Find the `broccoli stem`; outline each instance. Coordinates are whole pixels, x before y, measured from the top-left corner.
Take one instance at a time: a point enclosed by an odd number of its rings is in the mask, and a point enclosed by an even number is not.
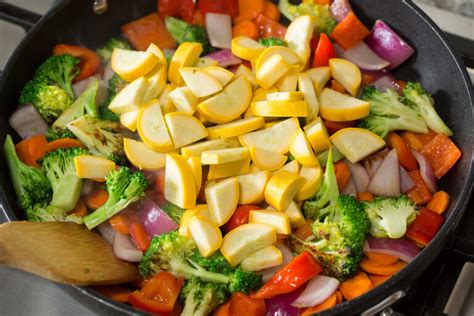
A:
[[[223,274],[219,273],[210,272],[204,269],[192,261],[188,259],[189,263],[193,266],[191,266],[180,260],[174,260],[170,262],[170,266],[172,271],[176,273],[185,278],[198,277],[203,281],[207,282],[224,283],[230,283],[230,277]]]

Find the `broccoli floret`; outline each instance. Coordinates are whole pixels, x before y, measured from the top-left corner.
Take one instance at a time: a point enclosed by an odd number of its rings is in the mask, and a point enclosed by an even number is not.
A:
[[[187,279],[199,278],[201,281],[226,285],[225,289],[230,293],[238,291],[247,293],[258,288],[261,284],[261,276],[254,273],[246,271],[239,267],[233,268],[219,252],[208,258],[202,257],[198,251],[193,241],[181,235],[176,230],[169,233],[153,237],[151,244],[145,253],[139,265],[140,272],[145,277],[164,270],[168,271],[179,277],[183,277]]]
[[[78,224],[82,224],[82,218],[74,214],[69,214],[64,210],[60,208],[50,205],[45,206],[41,204],[37,204],[32,207],[29,207],[26,211],[26,217],[28,221],[37,222],[72,222]]]
[[[331,13],[328,5],[322,5],[315,3],[312,1],[305,1],[297,5],[291,4],[289,0],[280,0],[278,5],[279,9],[283,15],[291,21],[295,19],[300,16],[307,15],[315,16],[317,21],[315,29],[315,33],[324,33],[329,35],[337,24],[337,22],[334,18]]]
[[[111,111],[108,107],[111,102],[118,92],[119,92],[126,86],[126,82],[122,78],[115,73],[108,82],[108,95],[106,99],[100,104],[99,109],[100,118],[103,120],[112,121],[119,121],[121,116]]]
[[[370,231],[371,235],[377,238],[391,238],[396,239],[404,236],[408,225],[415,220],[417,213],[415,205],[405,194],[398,197],[377,197],[372,201],[363,203],[363,206],[370,222]]]
[[[93,117],[98,117],[97,107],[95,102],[99,85],[99,80],[91,80],[89,84],[82,94],[79,96],[69,108],[65,110],[53,124],[52,126],[52,130],[56,130],[58,134],[64,133],[67,129],[67,124],[87,114]]]
[[[39,80],[49,85],[55,85],[66,91],[70,98],[73,99],[74,95],[72,84],[73,79],[80,73],[78,66],[80,59],[69,55],[58,55],[56,56],[51,56],[44,62],[40,65],[35,74],[34,78]]]
[[[421,133],[428,133],[428,130],[423,120],[416,111],[400,102],[400,96],[396,91],[389,89],[383,93],[379,92],[374,86],[368,86],[364,88],[361,97],[362,99],[370,103],[370,111],[369,116],[361,120],[359,127],[365,128],[377,134],[382,137],[385,137],[390,131],[399,130],[406,130]]]
[[[301,240],[294,235],[290,236],[290,243],[294,252],[310,251],[323,266],[326,274],[343,280],[349,277],[358,270],[358,266],[363,254],[363,245],[365,241],[365,236],[369,229],[369,221],[361,204],[351,196],[339,196],[332,158],[332,154],[330,150],[328,157],[326,169],[322,186],[315,196],[305,202],[304,209],[306,217],[310,218],[315,220],[311,227],[313,234],[306,240]]]
[[[44,173],[38,168],[26,165],[20,160],[16,152],[14,144],[10,135],[7,134],[4,145],[4,152],[14,190],[15,190],[20,208],[24,210],[32,207],[37,204],[46,204],[50,201],[52,193],[51,185]]]
[[[173,17],[169,16],[165,18],[165,24],[167,29],[175,40],[180,44],[186,42],[193,42],[202,44],[203,48],[202,54],[205,55],[213,51],[214,49],[210,44],[206,30],[203,26],[197,25],[192,25]]]
[[[74,134],[68,129],[60,130],[49,127],[47,132],[46,137],[49,142],[51,142],[58,139],[67,138],[76,138]]]
[[[131,49],[131,47],[129,43],[123,40],[120,40],[116,38],[111,38],[104,46],[96,50],[97,53],[101,58],[104,63],[108,63],[111,58],[114,48],[127,49],[127,50]]]
[[[110,172],[106,179],[106,186],[109,197],[106,203],[92,213],[84,217],[84,223],[90,230],[119,212],[130,204],[137,201],[144,196],[145,190],[149,184],[142,172],[132,172],[128,167],[121,167],[119,170]]]
[[[63,148],[47,153],[41,160],[41,164],[52,187],[53,193],[51,204],[53,206],[68,211],[73,209],[79,199],[82,186],[82,179],[76,176],[76,172],[74,158],[78,156],[88,154],[87,150],[77,147],[73,148]]]
[[[48,122],[52,122],[65,110],[70,107],[73,101],[66,91],[59,87],[54,85],[49,85],[38,79],[33,79],[26,84],[22,90],[19,100],[20,105],[31,104],[35,106],[43,117]]]
[[[104,121],[91,117],[88,115],[84,115],[84,116],[67,124],[67,128],[86,146],[93,155],[101,156],[114,161],[119,164],[122,164],[126,162],[123,146],[123,136],[120,132],[121,123],[109,121]]]
[[[184,305],[181,315],[186,316],[203,316],[208,315],[218,306],[226,301],[229,297],[225,284],[204,282],[198,278],[192,278],[186,282],[180,294],[180,300]]]
[[[439,116],[434,107],[434,101],[431,95],[424,89],[420,83],[408,82],[406,86],[403,91],[404,99],[405,103],[417,111],[418,114],[420,114],[428,128],[438,133],[444,134],[448,136],[452,136],[454,134],[452,132]]]
[[[261,39],[260,38],[259,43],[267,47],[278,46],[287,46],[287,43],[283,40],[278,38],[272,37],[268,37],[270,38]]]
[[[160,208],[167,213],[168,216],[174,221],[179,224],[182,216],[185,210],[167,201],[164,201],[166,202],[162,205],[160,205]]]

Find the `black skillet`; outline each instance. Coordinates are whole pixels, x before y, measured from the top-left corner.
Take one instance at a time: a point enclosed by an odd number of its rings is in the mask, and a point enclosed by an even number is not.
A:
[[[451,47],[438,27],[409,0],[351,0],[357,15],[370,27],[376,19],[384,20],[410,43],[418,53],[394,72],[399,79],[421,81],[428,90],[433,92],[438,111],[454,132],[454,140],[464,154],[457,164],[440,183],[441,188],[451,195],[452,199],[445,223],[435,238],[408,267],[377,288],[363,296],[337,306],[324,314],[352,314],[365,312],[369,315],[382,310],[402,297],[409,286],[427,267],[437,256],[460,222],[471,193],[473,177],[473,102],[474,96],[470,80],[458,55]],[[123,24],[152,12],[156,9],[156,0],[109,0],[109,10],[101,16],[92,13],[92,0],[63,0],[40,20],[35,23],[39,17],[26,11],[19,11],[0,1],[0,17],[15,23],[27,29],[31,29],[14,53],[4,70],[0,83],[0,144],[4,141],[5,135],[14,133],[8,125],[8,118],[17,106],[18,95],[25,82],[30,79],[38,65],[51,54],[53,46],[58,43],[72,43],[94,48],[103,43],[113,35],[117,34]],[[64,290],[98,313],[133,314],[138,312],[126,305],[115,303],[89,288],[64,286]],[[15,207],[15,197],[7,173],[4,157],[0,155],[0,221],[23,219],[23,214]]]

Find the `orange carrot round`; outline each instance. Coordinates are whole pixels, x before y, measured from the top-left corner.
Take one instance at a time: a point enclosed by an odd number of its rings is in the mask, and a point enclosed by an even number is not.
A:
[[[79,199],[71,213],[80,217],[82,217],[86,216],[88,212],[87,213],[87,208],[85,204],[82,199]]]
[[[37,160],[41,158],[45,155],[46,151],[47,141],[44,135],[36,135],[24,140],[17,144],[15,148],[18,156],[22,162],[30,166],[38,167]]]
[[[334,293],[321,303],[315,306],[305,309],[301,314],[301,316],[307,316],[312,315],[335,306],[337,303],[337,297],[336,293]]]
[[[398,258],[394,256],[379,253],[371,252],[366,252],[365,254],[370,260],[371,261],[379,265],[392,265],[397,263],[398,262]]]
[[[368,273],[379,275],[390,276],[395,274],[401,270],[407,265],[405,262],[399,261],[397,263],[390,265],[379,265],[378,263],[371,260],[367,258],[365,258],[361,261],[360,265],[361,269],[367,272]]]
[[[106,190],[102,189],[97,189],[87,196],[84,201],[86,205],[89,209],[95,210],[97,209],[106,203],[109,197],[108,193]]]
[[[330,87],[333,91],[334,90],[343,94],[347,94],[347,92],[344,87],[343,87],[341,83],[334,79],[333,80],[332,78]]]
[[[358,193],[357,194],[357,200],[361,202],[362,201],[369,201],[369,202],[373,200],[374,198],[373,194],[370,192],[360,192]]]
[[[374,275],[370,274],[369,277],[374,287],[376,287],[388,280],[392,276],[384,276]]]
[[[60,148],[67,148],[80,147],[84,147],[84,146],[79,140],[71,138],[61,138],[63,139],[58,139],[48,143],[46,147],[46,151],[48,152],[56,150]]]
[[[449,194],[443,191],[439,191],[435,193],[434,194],[431,201],[427,204],[427,208],[439,214],[441,214],[445,212],[449,204],[450,198]]]
[[[263,14],[268,18],[274,21],[278,22],[280,19],[280,11],[276,5],[274,3],[270,2],[266,2],[264,6],[264,9]]]
[[[256,40],[259,36],[259,31],[257,26],[254,22],[249,20],[245,20],[236,24],[233,28],[233,37],[242,36],[246,36]]]
[[[338,162],[334,164],[334,165],[337,183],[338,185],[339,191],[342,192],[347,185],[350,179],[351,175],[350,169],[349,168],[345,162],[341,161]]]
[[[346,300],[350,300],[362,295],[372,289],[373,285],[366,273],[360,271],[353,277],[341,283],[339,289]]]
[[[122,234],[127,235],[129,234],[129,229],[130,223],[127,217],[121,214],[117,214],[110,218],[109,221],[110,224],[115,231]]]

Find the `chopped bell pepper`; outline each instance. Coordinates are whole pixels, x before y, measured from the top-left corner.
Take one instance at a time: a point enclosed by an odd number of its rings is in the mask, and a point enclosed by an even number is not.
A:
[[[422,208],[419,213],[415,220],[409,227],[406,234],[407,238],[413,241],[417,244],[423,247],[427,245],[434,237],[439,230],[444,220],[443,216],[426,208]]]

